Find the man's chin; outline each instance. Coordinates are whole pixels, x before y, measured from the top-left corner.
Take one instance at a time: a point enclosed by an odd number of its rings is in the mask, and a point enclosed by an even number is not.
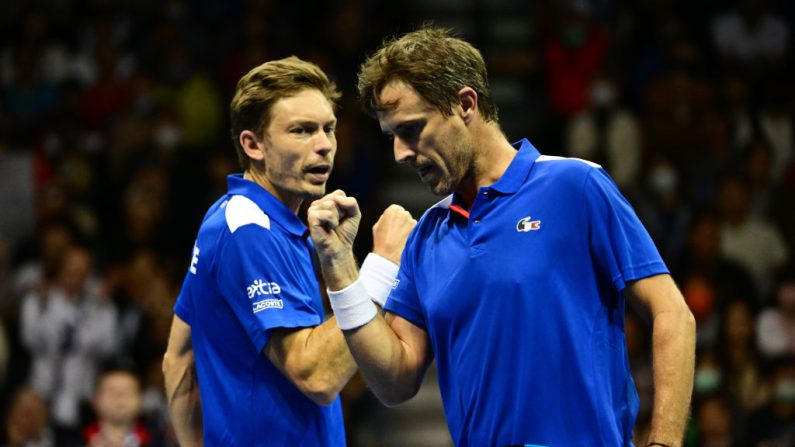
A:
[[[324,184],[322,185],[313,185],[313,187],[307,189],[306,194],[306,198],[309,200],[316,200],[321,198],[326,195],[326,185]]]

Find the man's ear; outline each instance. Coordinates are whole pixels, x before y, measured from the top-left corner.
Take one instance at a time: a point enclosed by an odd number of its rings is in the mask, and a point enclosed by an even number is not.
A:
[[[241,146],[246,154],[251,160],[262,161],[264,157],[265,146],[264,139],[260,140],[251,130],[243,130],[239,136],[239,141]]]
[[[477,92],[470,87],[462,87],[458,93],[460,104],[459,114],[467,126],[478,114],[478,99]]]

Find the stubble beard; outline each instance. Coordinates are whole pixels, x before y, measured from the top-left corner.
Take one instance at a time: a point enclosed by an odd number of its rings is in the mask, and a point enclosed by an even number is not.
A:
[[[460,185],[463,180],[472,169],[473,163],[473,147],[469,140],[458,134],[453,136],[454,140],[458,142],[451,150],[452,154],[443,173],[440,166],[435,166],[442,174],[437,182],[429,186],[434,195],[441,196],[445,196],[454,192]]]

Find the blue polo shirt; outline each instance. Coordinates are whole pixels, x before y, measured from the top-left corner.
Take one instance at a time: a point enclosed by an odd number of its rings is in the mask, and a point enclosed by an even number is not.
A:
[[[493,185],[481,188],[468,214],[459,204],[458,197],[453,195],[427,211],[407,241],[396,285],[384,308],[427,330],[436,359],[441,393],[451,435],[457,446],[537,445],[542,446],[629,446],[638,405],[637,393],[630,374],[624,334],[624,300],[620,293],[629,281],[668,272],[659,254],[633,210],[601,167],[583,160],[542,156],[526,139],[514,145],[519,151],[503,176]]]
[[[175,313],[190,326],[202,404],[205,446],[345,446],[345,436],[339,398],[329,406],[319,406],[304,395],[262,354],[273,329],[311,327],[323,323],[324,313],[312,256],[314,250],[306,227],[292,211],[263,188],[239,175],[228,177],[228,193],[210,207],[199,230],[190,266],[174,309]]]

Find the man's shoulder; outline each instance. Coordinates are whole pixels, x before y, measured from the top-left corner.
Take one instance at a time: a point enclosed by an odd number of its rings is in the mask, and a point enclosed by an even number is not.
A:
[[[225,203],[223,216],[227,228],[231,234],[235,234],[240,228],[252,225],[271,231],[271,225],[269,216],[251,199],[242,195],[233,195]]]
[[[530,176],[527,181],[525,186],[536,190],[541,186],[546,185],[557,190],[569,186],[579,191],[588,176],[592,175],[592,173],[601,169],[600,165],[591,161],[579,158],[541,155],[536,160]]]

